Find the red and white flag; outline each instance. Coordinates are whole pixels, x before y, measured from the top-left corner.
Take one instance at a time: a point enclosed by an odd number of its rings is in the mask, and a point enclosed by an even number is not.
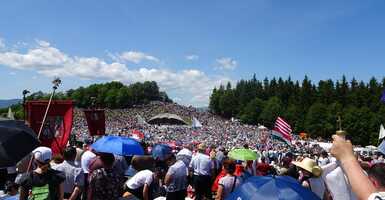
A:
[[[144,135],[141,131],[134,129],[133,131],[132,129],[131,138],[132,138],[140,142],[144,139],[145,136]]]
[[[278,137],[283,140],[290,145],[291,143],[292,138],[291,135],[292,131],[291,127],[283,118],[279,117],[278,117],[275,123],[274,127],[272,131],[272,134]]]

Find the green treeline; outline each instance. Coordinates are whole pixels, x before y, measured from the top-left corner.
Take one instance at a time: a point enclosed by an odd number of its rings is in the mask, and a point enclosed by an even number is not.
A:
[[[385,122],[385,104],[380,101],[381,94],[385,87],[385,77],[381,82],[373,78],[367,83],[353,79],[348,81],[344,75],[341,80],[335,81],[330,79],[318,81],[318,84],[313,83],[307,76],[300,82],[289,79],[275,78],[270,80],[266,78],[262,81],[256,79],[255,75],[251,80],[241,80],[233,88],[229,82],[226,86],[221,85],[219,88],[214,88],[210,100],[209,108],[212,112],[227,118],[234,117],[239,118],[242,122],[250,124],[262,124],[270,128],[274,125],[275,120],[279,115],[287,120],[291,125],[294,133],[307,132],[314,138],[330,138],[337,128],[336,118],[339,114],[342,118],[342,126],[352,138],[354,143],[363,145],[372,144],[376,145],[377,141],[380,124]]]
[[[118,108],[128,108],[134,105],[140,105],[149,103],[151,101],[156,101],[171,102],[171,101],[166,93],[159,90],[157,83],[153,81],[148,81],[141,83],[135,83],[127,86],[119,82],[114,81],[100,84],[93,84],[87,87],[80,87],[76,89],[71,89],[65,92],[59,92],[55,94],[54,99],[70,99],[74,100],[77,107],[82,108],[87,108],[93,105],[100,108],[109,108],[113,109]],[[27,96],[26,100],[36,100],[49,99],[50,95],[39,91]],[[18,105],[11,106],[16,118],[21,119],[23,115],[22,106]],[[5,116],[8,111],[8,107],[0,110],[0,115]]]

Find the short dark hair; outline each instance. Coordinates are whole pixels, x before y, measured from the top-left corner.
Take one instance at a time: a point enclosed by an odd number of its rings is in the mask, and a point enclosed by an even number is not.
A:
[[[328,157],[328,153],[326,151],[322,151],[321,154],[322,156],[327,157]]]
[[[13,189],[18,190],[19,185],[12,181],[7,181],[5,185],[5,191],[7,192],[11,192],[12,190]]]
[[[100,153],[100,159],[105,167],[112,167],[114,163],[115,159],[114,155],[110,153]]]
[[[234,160],[228,160],[230,159],[226,160],[225,160],[223,164],[224,169],[228,172],[226,173],[233,174],[235,172],[236,168],[236,164]]]
[[[375,164],[369,168],[368,172],[367,172],[369,177],[371,177],[378,181],[378,182],[380,185],[380,187],[385,187],[385,163],[377,163]]]
[[[85,142],[79,141],[76,142],[76,147],[78,148],[82,148],[84,143]]]
[[[77,153],[75,148],[73,147],[67,147],[63,152],[63,156],[64,160],[71,160],[75,159]]]

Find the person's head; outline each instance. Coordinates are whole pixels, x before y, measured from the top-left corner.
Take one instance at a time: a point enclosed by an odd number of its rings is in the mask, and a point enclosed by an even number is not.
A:
[[[288,154],[287,152],[285,156],[288,158],[293,159],[294,155],[290,152],[288,152]]]
[[[304,176],[309,177],[318,177],[322,174],[322,170],[318,165],[317,167],[317,163],[313,160],[309,158],[305,157],[301,162],[292,162],[293,164],[299,168],[299,170],[301,170]]]
[[[81,141],[77,141],[76,143],[76,147],[81,149],[83,146],[83,142]]]
[[[18,188],[19,188],[18,184],[14,183],[16,182],[7,181],[5,185],[5,191],[7,194],[12,196],[17,194],[18,192]]]
[[[242,146],[246,149],[249,149],[249,145],[246,143]]]
[[[160,166],[157,166],[154,168],[154,172],[155,178],[160,179],[162,179],[165,175],[165,171],[164,167]]]
[[[205,153],[206,149],[206,145],[202,143],[198,145],[198,151],[201,153]]]
[[[75,148],[73,147],[68,147],[64,150],[63,155],[64,160],[69,161],[74,161],[76,157],[76,155],[77,153]]]
[[[83,149],[85,150],[89,150],[90,145],[92,144],[92,140],[90,139],[86,139],[84,140]]]
[[[64,160],[63,156],[61,154],[57,154],[52,157],[52,161],[50,162],[53,162],[55,164],[59,164],[63,162]]]
[[[321,155],[323,158],[327,158],[328,157],[328,153],[326,151],[322,151],[321,154]]]
[[[113,164],[114,164],[115,158],[113,154],[109,153],[100,153],[99,156],[101,161],[102,161],[104,169],[105,168],[112,168]]]
[[[266,158],[265,157],[261,157],[261,162],[264,163],[266,162]]]
[[[228,160],[230,159],[226,160],[225,160],[223,164],[223,168],[226,172],[226,173],[230,174],[234,174],[234,173],[236,169],[236,164],[234,160]]]
[[[169,156],[165,161],[167,166],[170,166],[174,164],[176,160],[176,156],[173,154]]]
[[[367,172],[369,178],[376,188],[377,190],[381,191],[385,191],[385,163],[376,163],[372,167],[371,166]]]
[[[46,147],[39,147],[32,151],[32,152],[34,156],[34,160],[38,168],[40,168],[42,172],[46,172],[48,169],[50,165],[49,164],[52,158],[52,152],[50,148]]]

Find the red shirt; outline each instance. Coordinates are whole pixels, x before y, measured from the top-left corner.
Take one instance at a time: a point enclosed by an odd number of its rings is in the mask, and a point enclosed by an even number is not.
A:
[[[258,163],[256,167],[257,173],[259,175],[263,176],[267,175],[269,170],[271,169],[270,165],[269,165],[266,163]]]

